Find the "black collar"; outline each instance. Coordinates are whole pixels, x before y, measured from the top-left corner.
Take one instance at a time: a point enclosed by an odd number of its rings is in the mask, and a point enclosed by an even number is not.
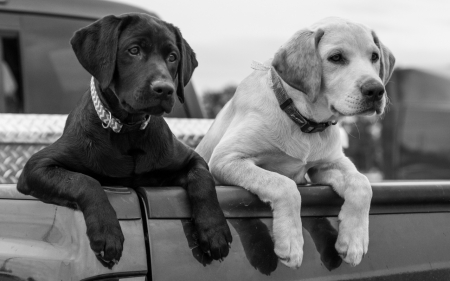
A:
[[[300,128],[302,132],[307,133],[312,133],[321,132],[331,125],[334,125],[338,122],[332,121],[319,123],[309,120],[303,116],[301,114],[295,106],[292,99],[288,96],[280,80],[281,79],[275,69],[271,66],[269,74],[272,84],[272,88],[279,103],[280,107]]]

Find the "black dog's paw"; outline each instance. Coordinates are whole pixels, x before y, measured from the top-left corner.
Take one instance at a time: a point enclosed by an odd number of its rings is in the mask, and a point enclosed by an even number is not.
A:
[[[206,216],[204,215],[198,217],[194,219],[195,226],[198,233],[198,243],[201,249],[204,253],[208,253],[213,259],[218,260],[222,260],[228,255],[230,247],[232,241],[232,237],[231,232],[225,218],[222,213],[213,216],[211,215]]]
[[[121,257],[123,248],[124,238],[120,225],[115,215],[116,214],[106,214],[104,212],[102,217],[97,214],[86,219],[87,231],[87,235],[89,239],[91,248],[95,253],[97,258],[105,267],[112,268],[113,265],[118,263]]]
[[[213,260],[208,254],[203,252],[200,248],[198,242],[198,234],[195,228],[195,226],[192,220],[181,220],[181,221],[183,228],[188,244],[188,245],[192,252],[193,257],[200,263],[204,266],[211,264]]]

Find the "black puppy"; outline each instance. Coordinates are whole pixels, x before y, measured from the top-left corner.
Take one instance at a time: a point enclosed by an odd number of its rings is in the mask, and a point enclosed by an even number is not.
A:
[[[93,77],[90,90],[86,92],[77,107],[69,114],[62,137],[51,145],[32,156],[25,166],[16,186],[20,192],[32,195],[47,203],[51,203],[82,210],[87,226],[87,234],[92,250],[111,266],[121,258],[124,237],[114,211],[101,185],[118,185],[131,187],[144,186],[179,185],[187,189],[192,208],[192,215],[198,234],[199,245],[204,252],[209,252],[214,259],[221,259],[227,256],[232,237],[228,226],[218,202],[213,179],[204,160],[195,152],[177,140],[161,116],[165,112],[170,112],[174,103],[174,92],[183,103],[184,88],[198,64],[194,53],[176,27],[145,14],[127,14],[119,16],[107,16],[76,32],[70,42],[80,63]]]

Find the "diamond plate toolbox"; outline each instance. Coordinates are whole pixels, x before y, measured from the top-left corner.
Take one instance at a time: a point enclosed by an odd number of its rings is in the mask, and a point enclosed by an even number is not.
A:
[[[67,115],[45,114],[0,114],[0,183],[17,183],[18,178],[25,164],[32,155],[57,140],[62,134],[67,117]],[[213,121],[212,119],[195,119],[173,118],[165,118],[166,121],[173,133],[178,139],[190,147],[195,148],[209,129]]]

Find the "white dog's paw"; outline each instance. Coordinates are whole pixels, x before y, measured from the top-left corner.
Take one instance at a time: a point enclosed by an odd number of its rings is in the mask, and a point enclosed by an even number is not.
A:
[[[368,223],[358,223],[356,219],[350,219],[348,220],[341,220],[339,227],[339,232],[337,241],[335,245],[336,250],[345,262],[353,266],[358,265],[361,261],[363,257],[367,252],[369,241]]]
[[[297,236],[287,237],[284,241],[279,241],[275,240],[275,252],[278,257],[282,263],[289,267],[294,268],[298,268],[301,266],[303,257],[303,237],[301,234]]]
[[[279,258],[282,263],[289,267],[294,268],[298,268],[301,266],[303,257],[303,246],[304,242],[302,232],[302,228],[300,219],[295,223],[290,222],[292,223],[286,225],[282,226],[283,222],[278,223],[274,219],[274,228],[273,228],[275,248],[274,250],[276,254]]]

